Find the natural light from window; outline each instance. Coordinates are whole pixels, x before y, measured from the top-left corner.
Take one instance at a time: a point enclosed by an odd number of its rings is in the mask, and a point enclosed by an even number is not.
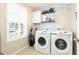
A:
[[[12,3],[8,3],[7,6],[7,24],[6,22],[7,26],[7,34],[6,32],[7,36],[7,42],[12,41],[19,39],[25,38],[27,35],[27,9],[20,5],[21,4]]]

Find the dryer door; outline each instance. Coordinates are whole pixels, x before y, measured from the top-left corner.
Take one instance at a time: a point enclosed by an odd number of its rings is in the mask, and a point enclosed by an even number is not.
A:
[[[62,37],[57,37],[57,35],[54,39],[53,37],[52,40],[53,44],[52,42],[53,46],[54,50],[55,50],[61,53],[65,53],[70,50],[71,46],[72,48],[71,43],[71,42],[68,38]]]
[[[67,47],[67,43],[64,39],[60,38],[58,38],[55,42],[56,47],[61,50],[65,50]]]

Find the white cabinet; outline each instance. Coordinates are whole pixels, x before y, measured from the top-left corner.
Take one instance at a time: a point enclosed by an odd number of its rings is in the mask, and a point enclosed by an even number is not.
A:
[[[32,14],[32,19],[33,23],[41,23],[41,11],[34,11]]]

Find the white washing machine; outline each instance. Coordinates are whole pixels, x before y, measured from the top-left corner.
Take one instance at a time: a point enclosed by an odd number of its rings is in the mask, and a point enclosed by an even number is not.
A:
[[[72,37],[72,32],[66,31],[55,31],[51,33],[51,54],[54,55],[72,55],[72,50],[73,52],[72,46],[73,48],[73,44],[72,40],[73,42]]]
[[[50,32],[46,30],[39,30],[41,31],[36,31],[35,41],[35,45],[34,46],[36,50],[42,53],[46,54],[50,54]]]

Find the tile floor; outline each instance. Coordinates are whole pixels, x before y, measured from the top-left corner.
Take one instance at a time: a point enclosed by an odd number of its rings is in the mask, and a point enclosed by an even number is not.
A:
[[[37,51],[32,47],[29,47],[22,50],[22,51],[16,54],[17,55],[46,55]],[[79,41],[77,41],[77,55],[79,55]],[[3,54],[1,53],[0,53],[1,55]]]
[[[22,51],[16,54],[17,55],[46,55],[44,54],[39,52],[34,49],[34,47],[29,47],[22,50]],[[77,44],[77,53],[79,56],[79,41]],[[76,51],[76,47],[74,50],[74,56],[76,53],[75,54]]]
[[[30,48],[26,48],[20,52],[15,55],[45,55],[37,51],[32,47],[28,47]]]

